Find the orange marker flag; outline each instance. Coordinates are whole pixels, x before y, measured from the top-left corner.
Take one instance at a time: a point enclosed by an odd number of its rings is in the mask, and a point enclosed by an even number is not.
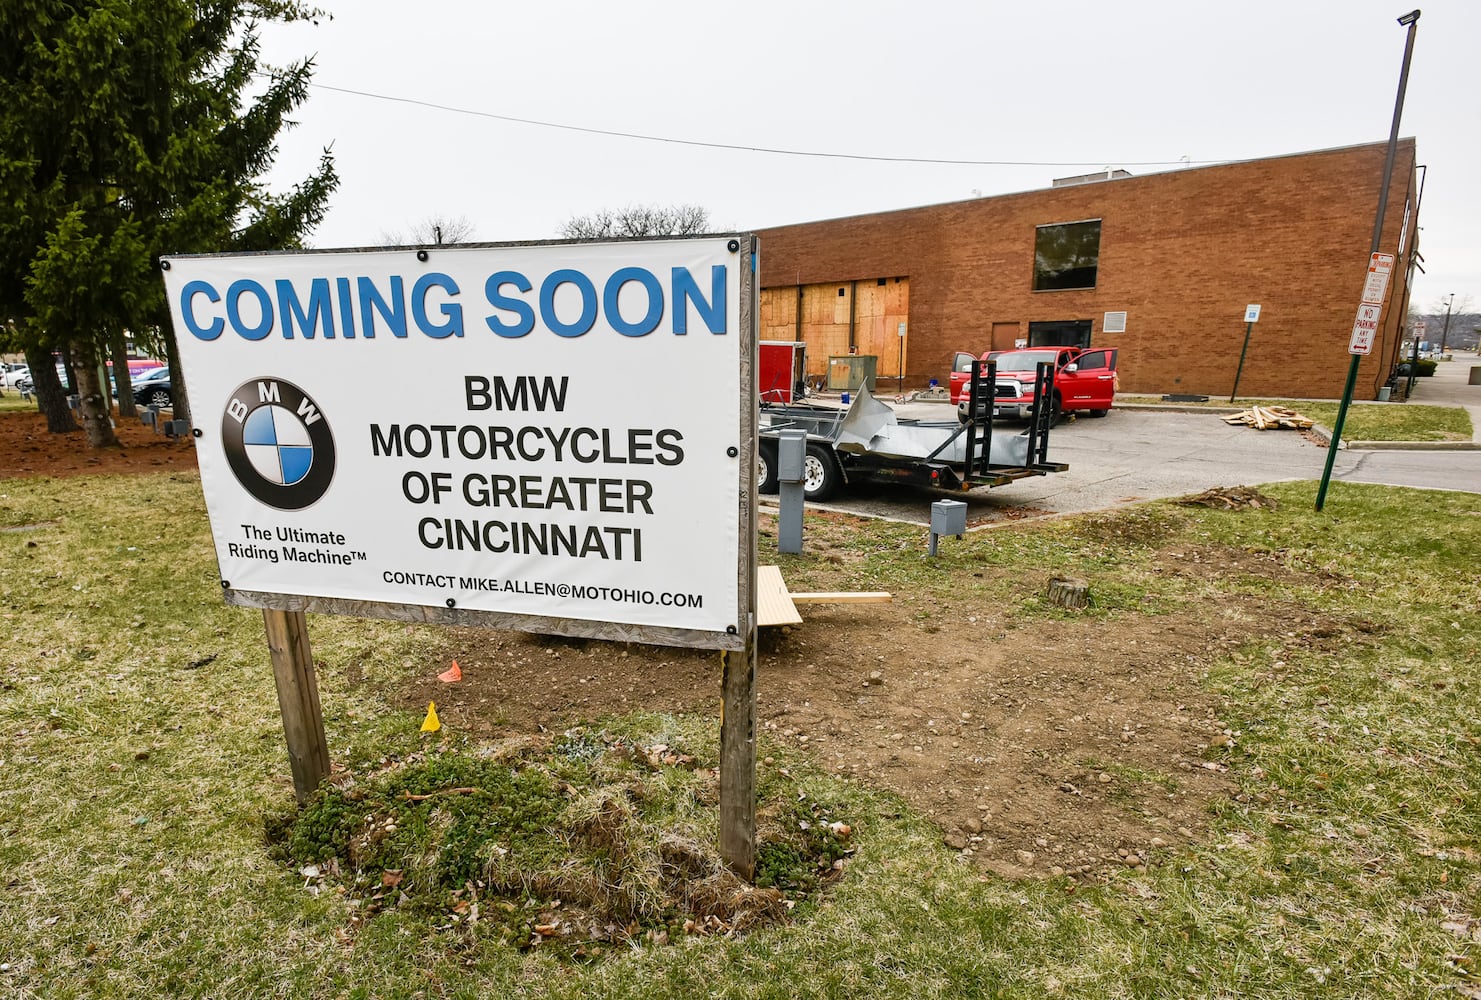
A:
[[[436,732],[441,728],[435,707],[435,702],[429,702],[427,713],[423,722],[420,728],[420,732]]]
[[[462,678],[462,671],[457,661],[453,660],[450,668],[438,675],[438,679],[445,683],[459,682]]]

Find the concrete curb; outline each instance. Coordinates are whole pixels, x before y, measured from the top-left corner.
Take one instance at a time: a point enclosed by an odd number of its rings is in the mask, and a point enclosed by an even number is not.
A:
[[[1226,415],[1242,412],[1249,407],[1227,406],[1188,405],[1174,403],[1162,404],[1130,403],[1122,403],[1117,401],[1112,409],[1160,411],[1183,413]]]
[[[1342,448],[1354,450],[1396,450],[1419,451],[1472,451],[1481,450],[1481,445],[1474,441],[1447,441],[1427,442],[1415,441],[1403,442],[1381,441],[1351,441],[1341,444]]]
[[[1340,443],[1339,450],[1468,451],[1481,450],[1481,441],[1372,441],[1348,440]],[[1177,404],[1118,404],[1117,409],[1155,410],[1182,413],[1228,414],[1242,412],[1243,408],[1233,407],[1181,406]],[[1330,429],[1320,424],[1314,424],[1310,430],[1325,443],[1330,444],[1332,433]]]

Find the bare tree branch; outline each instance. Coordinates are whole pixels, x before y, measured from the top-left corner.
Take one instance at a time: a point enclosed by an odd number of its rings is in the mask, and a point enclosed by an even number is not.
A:
[[[452,244],[468,243],[476,240],[475,224],[463,214],[455,217],[436,213],[420,221],[412,224],[405,233],[398,230],[382,230],[379,237],[382,245],[389,246]]]
[[[596,239],[698,234],[707,231],[709,224],[708,211],[701,206],[690,204],[671,206],[647,205],[630,206],[618,211],[604,209],[580,216],[574,216],[561,227],[561,236],[570,239]]]

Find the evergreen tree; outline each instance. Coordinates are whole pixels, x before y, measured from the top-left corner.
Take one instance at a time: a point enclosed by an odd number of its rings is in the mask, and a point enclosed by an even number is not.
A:
[[[115,443],[108,420],[107,391],[96,376],[99,365],[125,331],[167,353],[173,369],[177,416],[190,415],[157,264],[161,254],[294,248],[322,218],[337,180],[327,148],[316,171],[285,195],[268,192],[259,179],[273,163],[277,137],[306,95],[312,67],[307,59],[276,70],[260,65],[257,27],[264,22],[313,18],[317,13],[291,0],[8,0],[0,6],[0,90],[0,316],[29,339],[26,347],[42,351],[65,348],[72,357],[85,430],[93,447]]]

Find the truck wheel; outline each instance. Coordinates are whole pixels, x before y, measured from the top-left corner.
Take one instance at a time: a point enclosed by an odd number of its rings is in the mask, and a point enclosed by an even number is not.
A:
[[[1053,394],[1051,404],[1049,419],[1050,426],[1057,426],[1063,418],[1064,414],[1062,397],[1059,391],[1056,390]]]
[[[774,494],[778,492],[779,487],[776,444],[766,441],[761,441],[757,450],[757,487],[759,492],[763,494]]]
[[[806,450],[803,468],[803,492],[806,500],[818,502],[826,500],[836,492],[841,480],[841,473],[830,450],[823,445],[809,444]]]
[[[1087,410],[1087,415],[1092,418],[1105,418],[1108,414],[1109,410],[1105,409]]]

